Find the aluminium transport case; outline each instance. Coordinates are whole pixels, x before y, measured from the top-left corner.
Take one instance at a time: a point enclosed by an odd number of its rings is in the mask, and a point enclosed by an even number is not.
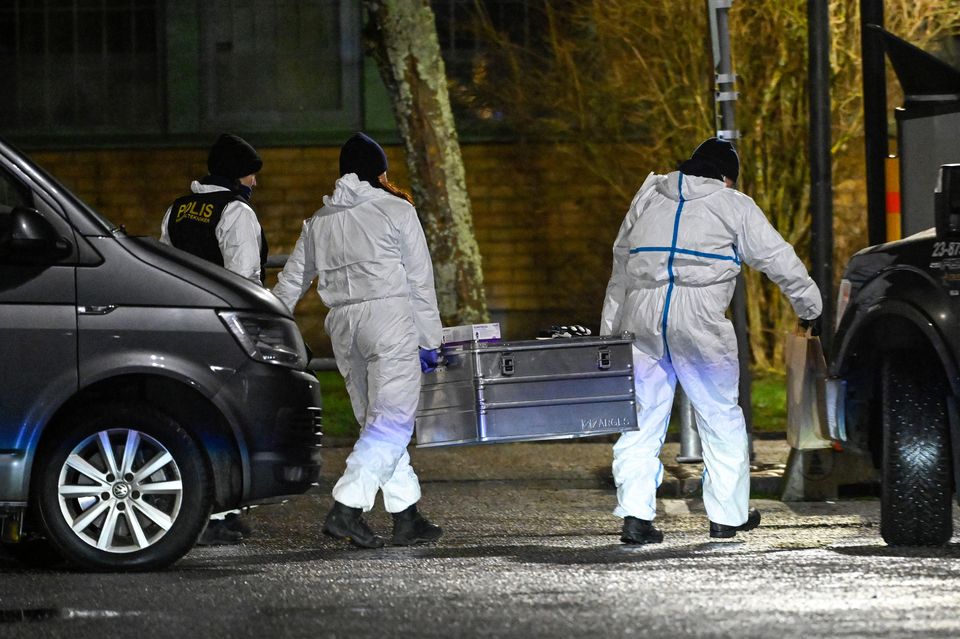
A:
[[[637,430],[632,353],[633,334],[626,333],[621,336],[580,337],[504,342],[471,342],[443,347],[444,364],[433,373],[424,375],[416,421],[417,447],[572,438]]]

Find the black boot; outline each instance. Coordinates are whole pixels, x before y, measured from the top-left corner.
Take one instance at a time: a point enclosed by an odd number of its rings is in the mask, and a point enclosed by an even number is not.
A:
[[[229,530],[240,533],[243,537],[245,539],[253,535],[253,530],[246,518],[240,514],[236,513],[229,513],[225,516],[224,523],[225,527]]]
[[[646,544],[661,543],[663,540],[663,533],[653,525],[652,521],[639,519],[628,515],[624,520],[621,537],[622,542],[628,544]]]
[[[216,519],[210,519],[201,534],[196,543],[201,546],[228,545],[240,544],[244,538],[241,532],[230,529],[226,524],[224,520]]]
[[[747,531],[755,529],[759,526],[761,519],[761,513],[754,508],[749,511],[747,521],[743,524],[736,526],[720,524],[711,521],[709,527],[709,533],[711,538],[731,538],[735,536],[737,531]]]
[[[406,546],[436,541],[442,536],[442,528],[430,522],[418,511],[415,503],[403,511],[393,514],[393,531],[391,543],[398,546]]]
[[[374,534],[362,517],[362,509],[349,507],[335,501],[324,522],[323,532],[331,537],[349,540],[353,545],[363,548],[379,548],[384,546],[384,540]]]

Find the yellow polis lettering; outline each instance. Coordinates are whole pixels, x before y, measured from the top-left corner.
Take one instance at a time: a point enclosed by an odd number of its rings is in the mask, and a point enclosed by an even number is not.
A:
[[[185,203],[178,208],[176,219],[177,222],[184,218],[199,222],[206,223],[210,223],[214,210],[214,204],[210,203],[200,205],[196,200]]]
[[[176,222],[178,222],[187,215],[190,208],[190,203],[185,203],[180,206],[177,211]]]

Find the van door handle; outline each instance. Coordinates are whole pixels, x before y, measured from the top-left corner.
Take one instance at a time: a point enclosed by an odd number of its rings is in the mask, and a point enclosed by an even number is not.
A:
[[[78,314],[93,315],[106,315],[117,309],[117,305],[93,305],[91,306],[78,306]]]

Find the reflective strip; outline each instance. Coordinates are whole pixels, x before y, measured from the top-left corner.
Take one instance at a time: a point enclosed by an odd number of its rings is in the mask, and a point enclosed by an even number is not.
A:
[[[672,361],[667,336],[667,330],[669,311],[675,278],[673,270],[673,263],[676,251],[680,219],[683,207],[685,201],[682,192],[683,173],[681,172],[678,179],[678,194],[679,200],[675,218],[672,241],[668,262],[668,272],[669,282],[662,319],[662,336],[664,344],[666,360]]]
[[[740,266],[741,262],[736,252],[736,247],[734,246],[734,255],[728,256],[692,250],[688,249],[665,247],[637,247],[629,250],[630,254],[635,254],[643,252],[671,252],[699,257],[728,261],[732,261]]]

